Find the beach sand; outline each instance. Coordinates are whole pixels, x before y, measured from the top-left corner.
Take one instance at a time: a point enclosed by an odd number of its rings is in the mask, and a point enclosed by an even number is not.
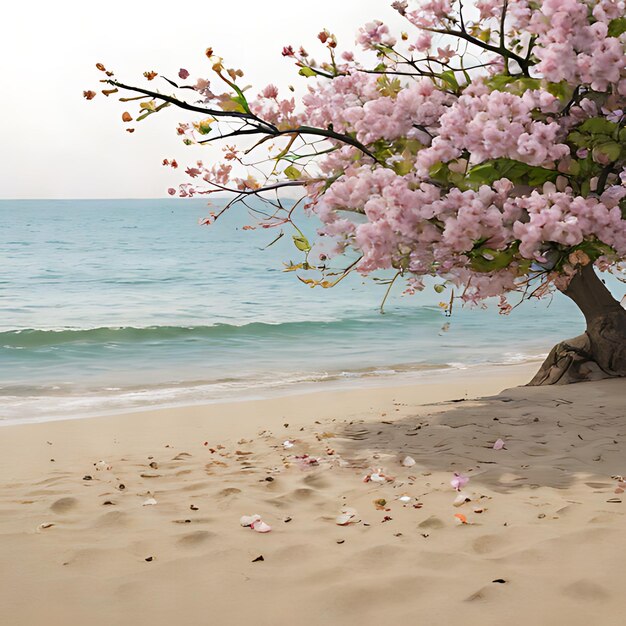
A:
[[[9,626],[280,625],[377,625],[383,623],[490,625],[624,625],[626,498],[615,475],[626,474],[626,385],[622,379],[543,388],[514,387],[529,380],[535,364],[450,373],[412,385],[319,392],[264,400],[157,410],[94,418],[0,427],[0,624]],[[471,478],[463,491],[472,500],[455,508],[457,494],[450,484],[454,471]],[[273,528],[267,535],[240,526],[240,516],[258,514]],[[357,510],[350,524],[340,527],[335,520],[345,506]],[[362,479],[378,467],[393,480],[379,484]],[[407,454],[417,462],[410,468],[400,464]],[[498,437],[506,443],[503,450],[492,449]],[[143,505],[152,496],[157,504]]]

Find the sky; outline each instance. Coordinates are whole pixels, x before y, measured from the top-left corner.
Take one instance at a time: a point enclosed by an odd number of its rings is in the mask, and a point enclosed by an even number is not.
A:
[[[84,0],[33,0],[7,3],[3,7],[4,34],[0,40],[0,73],[3,83],[0,122],[0,138],[2,142],[0,198],[145,198],[166,196],[167,188],[181,181],[181,174],[160,166],[163,158],[176,158],[183,163],[209,157],[185,147],[175,135],[176,122],[187,119],[184,113],[170,109],[137,126],[135,134],[127,133],[121,121],[122,105],[100,95],[88,103],[82,96],[84,89],[98,90],[103,75],[94,68],[98,61],[115,71],[117,77],[139,85],[147,84],[142,72],[152,70],[174,77],[182,66],[194,76],[209,76],[210,68],[203,51],[210,46],[225,59],[227,66],[243,69],[255,93],[270,82],[282,87],[307,80],[298,76],[292,62],[279,54],[284,44],[303,45],[320,59],[324,52],[315,35],[325,27],[339,36],[340,48],[352,48],[357,27],[375,18],[400,27],[402,20],[390,7],[391,0],[317,0],[309,3],[286,0],[199,0],[138,2],[134,0],[100,2]]]

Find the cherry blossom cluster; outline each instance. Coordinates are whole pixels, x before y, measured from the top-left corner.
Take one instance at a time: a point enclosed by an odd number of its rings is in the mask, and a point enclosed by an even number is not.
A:
[[[473,11],[466,11],[457,0],[426,0],[417,4],[401,0],[392,5],[417,31],[396,36],[380,21],[369,22],[358,31],[357,44],[376,60],[369,68],[353,51],[339,51],[336,38],[326,30],[317,36],[331,59],[319,65],[304,49],[285,45],[283,53],[311,83],[301,102],[270,84],[250,100],[239,85],[240,70],[226,70],[221,59],[206,51],[219,80],[228,86],[224,93],[204,77],[185,85],[212,114],[196,122],[179,124],[177,131],[186,144],[249,135],[258,142],[243,152],[232,146],[225,147],[223,162],[206,166],[199,162],[185,171],[194,182],[183,184],[177,192],[182,196],[232,189],[246,194],[278,189],[285,185],[303,187],[309,212],[321,220],[320,237],[329,244],[321,257],[356,253],[359,260],[349,266],[364,274],[392,269],[407,279],[409,292],[423,288],[425,276],[439,277],[461,289],[463,299],[474,302],[498,295],[502,312],[510,310],[505,294],[528,290],[530,282],[542,282],[538,295],[545,295],[552,286],[564,289],[577,267],[592,262],[604,270],[626,260],[626,8],[624,0],[478,0]],[[258,161],[254,161],[255,175],[234,176],[249,152],[267,148],[272,166],[265,181],[258,181]],[[304,270],[315,269],[307,239],[294,235],[294,244],[308,255]],[[275,225],[290,222],[291,216],[269,215]],[[181,68],[179,79],[188,80],[189,73]]]

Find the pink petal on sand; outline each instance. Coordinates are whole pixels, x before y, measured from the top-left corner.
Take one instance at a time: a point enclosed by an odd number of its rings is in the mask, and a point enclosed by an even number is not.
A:
[[[258,520],[254,522],[249,526],[255,531],[261,533],[266,533],[272,531],[271,526],[270,526],[261,520]]]
[[[451,486],[459,492],[463,487],[469,483],[469,477],[455,472],[453,478],[450,482]]]
[[[501,439],[497,439],[494,444],[493,447],[494,450],[500,450],[504,448],[505,442]]]

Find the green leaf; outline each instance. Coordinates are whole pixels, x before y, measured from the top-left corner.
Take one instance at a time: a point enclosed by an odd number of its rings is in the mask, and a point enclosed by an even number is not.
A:
[[[239,96],[235,96],[225,99],[219,102],[219,105],[221,109],[227,112],[233,112],[244,113],[248,112],[245,106],[243,105]]]
[[[486,161],[471,168],[468,173],[466,181],[474,186],[485,184],[490,185],[494,182],[502,178],[506,178],[514,183],[522,183],[537,186],[549,181],[555,181],[558,175],[557,171],[541,167],[529,165],[512,159],[503,158]]]
[[[605,155],[609,162],[613,162],[618,160],[620,156],[621,152],[621,147],[619,143],[613,142],[607,142],[595,146],[593,149],[593,153],[594,157],[597,157],[597,154]]]
[[[297,249],[304,252],[308,252],[311,248],[310,243],[304,235],[300,234],[301,235],[292,235],[293,240],[295,245]]]
[[[142,121],[143,120],[150,115],[153,114],[153,111],[149,110],[137,117],[135,121],[138,122]]]
[[[581,184],[580,192],[583,197],[587,197],[590,192],[590,181],[586,180],[584,180]]]
[[[488,29],[483,29],[478,32],[477,38],[485,43],[489,43],[491,36],[491,29],[487,28]]]
[[[618,37],[626,31],[626,17],[621,17],[613,19],[609,22],[608,27],[608,37]]]
[[[508,75],[497,75],[486,81],[487,85],[491,87],[492,89],[502,91],[515,79]]]
[[[579,161],[575,160],[571,160],[568,167],[567,172],[567,173],[571,175],[576,176],[580,174],[581,168]]]
[[[440,74],[440,78],[450,86],[455,92],[459,90],[459,85],[455,75],[452,70],[446,70]]]
[[[317,75],[317,72],[311,68],[307,67],[303,67],[298,71],[299,75],[306,77],[313,77]]]
[[[516,94],[522,94],[527,91],[532,90],[538,90],[541,86],[541,81],[538,79],[527,77],[520,77],[522,78],[517,78],[508,84],[506,90]]]
[[[233,97],[232,100],[238,104],[239,104],[242,110],[242,112],[246,113],[250,113],[249,105],[248,104],[247,100],[243,94],[244,93],[239,93],[239,95]]]
[[[562,101],[566,101],[570,100],[573,94],[573,88],[571,84],[566,81],[562,81],[557,83],[548,82],[546,85],[546,89],[549,93],[558,98]]]
[[[297,180],[299,179],[301,175],[301,171],[292,165],[289,165],[284,171],[285,176],[290,180]]]
[[[590,118],[581,124],[578,128],[578,130],[592,134],[602,134],[612,136],[615,131],[619,126],[615,123],[611,122],[602,117],[596,117],[594,118]]]
[[[447,165],[442,162],[438,162],[432,166],[429,170],[429,177],[439,182],[447,183],[448,179],[449,171]]]
[[[590,138],[589,136],[577,131],[572,131],[567,138],[568,141],[578,147],[589,147],[590,143]]]
[[[471,268],[478,272],[486,273],[501,270],[509,266],[518,251],[518,244],[515,243],[507,249],[502,251],[495,250],[485,247],[472,252],[471,254],[472,258],[470,262]]]
[[[208,135],[211,131],[211,125],[215,120],[212,118],[208,118],[195,124],[194,125],[199,134],[204,135]]]
[[[467,178],[468,182],[476,184],[489,184],[503,177],[495,166],[493,162],[485,162],[471,168],[468,173]]]
[[[549,181],[554,181],[558,178],[558,173],[557,171],[539,167],[531,167],[528,173],[526,178],[529,185],[534,186],[540,186]]]
[[[247,113],[251,113],[247,100],[242,90],[233,82],[227,81],[230,86],[236,91],[237,95],[232,97],[233,102],[235,102],[239,104],[243,110],[242,112]]]

